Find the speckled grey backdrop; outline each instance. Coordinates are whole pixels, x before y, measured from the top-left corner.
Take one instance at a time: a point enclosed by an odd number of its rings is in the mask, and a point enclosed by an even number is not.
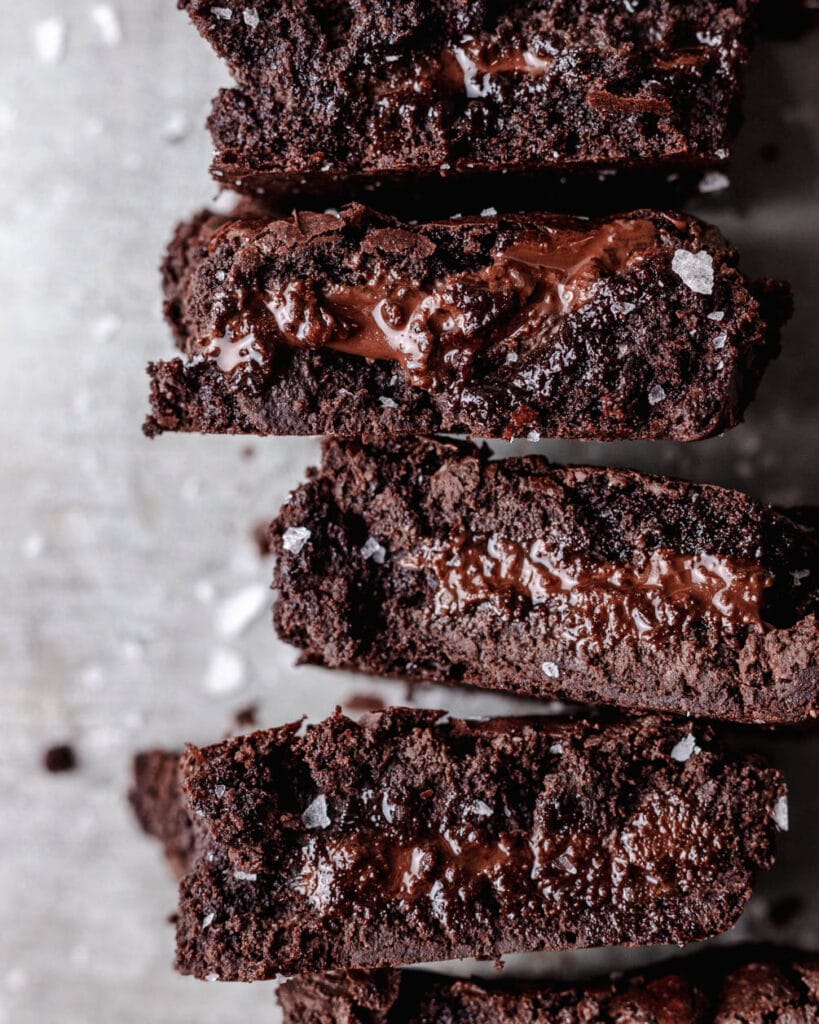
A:
[[[293,654],[274,640],[267,619],[269,569],[249,539],[252,523],[270,516],[317,452],[313,441],[167,438],[149,444],[138,431],[145,404],[144,362],[170,348],[160,317],[155,264],[174,220],[214,197],[206,172],[210,145],[201,125],[223,71],[170,0],[104,4],[75,0],[1,0],[0,13],[0,293],[2,300],[2,607],[0,622],[4,666],[0,704],[0,1024],[266,1021],[275,1018],[272,986],[208,986],[171,974],[173,886],[156,852],[134,829],[124,799],[130,754],[141,745],[213,739],[229,728],[236,708],[258,699],[264,724],[324,713],[353,694],[373,691],[373,683],[292,666]],[[774,502],[793,503],[819,500],[816,325],[819,321],[817,158],[819,39],[766,45],[754,61],[747,123],[730,189],[704,196],[700,205],[741,245],[748,269],[791,277],[797,291],[798,315],[787,333],[785,353],[767,377],[747,425],[724,438],[690,447],[569,448],[571,457],[632,463],[745,487]],[[793,737],[749,741],[770,750],[789,772],[793,822],[776,869],[762,884],[737,933],[819,946],[817,740]],[[72,775],[50,776],[39,767],[44,747],[63,739],[74,743],[81,763]],[[516,959],[510,968],[562,972],[600,963],[599,953]],[[485,696],[426,693],[424,703],[483,713],[505,706]],[[760,158],[762,143],[779,147],[776,162]],[[778,922],[793,896],[800,900],[787,924]],[[393,701],[403,697],[400,685],[383,686]]]

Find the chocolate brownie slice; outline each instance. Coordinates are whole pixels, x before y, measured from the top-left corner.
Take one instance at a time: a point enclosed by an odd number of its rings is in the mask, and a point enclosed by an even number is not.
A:
[[[690,726],[656,718],[600,724],[581,719],[507,719],[441,722],[439,712],[394,709],[351,721],[340,714],[301,731],[296,724],[204,748],[189,747],[180,762],[188,813],[200,828],[197,855],[181,884],[177,937],[178,970],[221,980],[258,980],[284,973],[403,964],[478,955],[492,958],[514,950],[558,949],[611,944],[687,943],[731,927],[749,896],[755,871],[771,866],[775,831],[786,822],[782,778],[755,758],[726,756],[703,729],[693,739]]]
[[[150,365],[152,411],[145,428],[150,435],[166,430],[266,434],[317,434],[379,437],[465,431],[483,437],[664,438],[691,440],[723,431],[739,422],[767,362],[778,350],[778,332],[791,309],[788,287],[770,280],[750,281],[737,269],[737,254],[715,229],[685,215],[644,211],[597,220],[543,214],[473,217],[412,226],[354,204],[337,215],[301,213],[282,221],[250,216],[240,220],[204,214],[179,229],[164,266],[166,312],[185,357]]]
[[[460,683],[523,694],[747,722],[788,723],[815,717],[819,704],[817,617],[819,606],[819,545],[814,535],[780,513],[739,492],[617,469],[553,466],[540,457],[492,460],[487,450],[465,443],[430,440],[387,444],[327,441],[323,465],[292,496],[273,525],[273,547],[277,554],[275,622],[280,638],[302,649],[305,661],[441,683]]]
[[[451,978],[420,971],[373,970],[299,976],[282,984],[277,993],[286,1024],[468,1024],[639,1024],[815,1024],[819,1019],[819,960],[803,958],[792,960],[779,953],[774,960],[758,960],[743,948],[726,956],[723,950],[667,964],[655,970],[613,979],[569,986],[564,983],[491,982]],[[750,960],[720,976],[723,964],[750,956]]]
[[[295,183],[313,192],[398,177],[457,176],[485,171],[574,170],[651,166],[714,165],[724,161],[737,123],[741,73],[747,58],[755,5],[754,0],[616,3],[593,0],[556,0],[546,3],[489,4],[483,0],[354,4],[259,0],[251,7],[216,6],[209,0],[179,0],[201,32],[225,60],[240,87],[219,93],[209,123],[217,150],[212,170],[217,180],[241,191],[286,192]]]

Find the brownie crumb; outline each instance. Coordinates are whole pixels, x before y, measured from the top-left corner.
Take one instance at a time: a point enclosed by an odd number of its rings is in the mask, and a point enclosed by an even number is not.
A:
[[[269,522],[266,520],[257,523],[252,530],[252,537],[261,558],[266,558],[272,554],[271,539],[269,531]]]
[[[254,703],[241,708],[237,711],[234,718],[235,723],[238,728],[254,727],[257,723],[258,713],[259,709],[258,704]]]
[[[43,765],[46,771],[56,774],[71,772],[77,768],[77,759],[76,754],[72,746],[68,744],[59,744],[49,747],[43,754]]]
[[[383,710],[386,706],[385,702],[377,695],[372,693],[358,693],[353,695],[343,703],[349,711],[359,711],[366,712]]]

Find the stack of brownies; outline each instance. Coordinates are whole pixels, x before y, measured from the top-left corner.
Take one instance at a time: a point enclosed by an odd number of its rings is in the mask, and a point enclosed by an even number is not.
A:
[[[292,974],[278,995],[289,1024],[490,1024],[811,1022],[819,1020],[819,960],[737,952],[651,973],[574,985],[469,982],[397,967],[456,958],[610,945],[689,944],[732,927],[789,820],[783,779],[757,757],[728,750],[705,720],[772,726],[805,722],[819,711],[819,549],[808,510],[776,510],[735,491],[617,469],[553,465],[541,457],[494,459],[487,448],[438,434],[514,439],[700,439],[739,423],[791,312],[787,285],[747,278],[718,229],[658,204],[671,188],[727,160],[755,15],[755,0],[548,0],[256,1],[179,0],[237,79],[213,104],[214,177],[245,195],[231,216],[203,212],[178,229],[164,264],[166,309],[181,355],[153,365],[148,435],[169,431],[326,436],[323,459],[274,520],[276,630],[312,664],[596,706],[573,716],[454,720],[441,712],[398,707],[352,720],[338,713],[315,725],[292,724],[184,752],[140,754],[131,801],[144,828],[161,840],[180,881],[176,967],[205,980],[257,980]]]

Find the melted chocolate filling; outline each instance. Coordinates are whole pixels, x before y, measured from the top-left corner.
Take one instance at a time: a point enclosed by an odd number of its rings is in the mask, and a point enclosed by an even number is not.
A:
[[[555,332],[563,317],[587,301],[602,275],[625,271],[656,243],[657,230],[651,221],[619,219],[584,230],[544,228],[531,232],[496,254],[491,264],[477,271],[454,274],[428,288],[388,277],[360,285],[327,284],[314,280],[296,280],[246,298],[239,313],[217,328],[205,345],[205,355],[227,373],[253,362],[265,362],[279,345],[300,348],[328,348],[366,359],[395,361],[401,365],[413,385],[430,390],[448,380],[460,385],[468,379],[477,353],[502,340],[506,356]]]
[[[603,897],[615,904],[662,899],[663,893],[683,889],[714,870],[720,855],[720,838],[707,828],[691,806],[674,793],[650,793],[622,824],[602,837],[576,828],[533,825],[531,830],[517,829],[499,834],[479,824],[464,823],[411,841],[389,827],[373,832],[366,831],[343,837],[312,837],[302,849],[291,884],[320,913],[343,909],[345,904],[380,906],[396,902],[411,918],[415,906],[425,900],[445,927],[457,914],[470,913],[487,888],[503,912],[514,912],[528,903],[548,904],[556,911],[571,907],[574,901]]]
[[[474,605],[490,601],[503,613],[516,596],[547,613],[562,641],[578,646],[609,647],[628,639],[658,645],[691,629],[693,622],[703,622],[729,635],[745,627],[762,630],[761,606],[764,591],[774,580],[757,564],[721,555],[706,554],[688,555],[660,549],[647,554],[641,566],[595,562],[584,556],[565,556],[551,549],[541,540],[526,544],[493,535],[477,538],[464,533],[450,541],[425,546],[402,561],[405,568],[430,570],[436,581],[435,606],[436,614],[460,613]]]

